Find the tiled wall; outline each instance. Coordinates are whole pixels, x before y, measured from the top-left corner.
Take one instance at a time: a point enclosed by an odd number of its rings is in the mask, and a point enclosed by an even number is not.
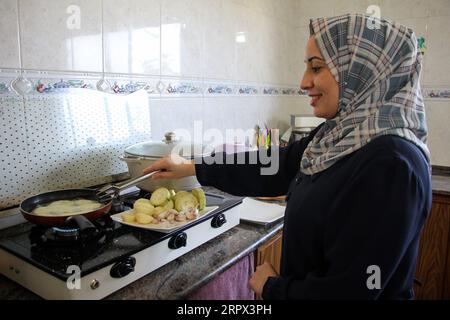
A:
[[[78,0],[0,0],[0,40],[2,44],[0,55],[0,120],[2,139],[0,143],[0,208],[14,205],[27,195],[52,189],[90,185],[106,181],[103,176],[126,171],[126,167],[118,158],[125,146],[139,141],[162,138],[165,132],[180,129],[193,130],[194,121],[202,120],[204,129],[248,129],[265,123],[283,131],[289,127],[289,114],[310,112],[308,104],[298,89],[303,41],[298,41],[298,0],[254,0],[102,0]],[[23,101],[11,89],[11,82],[17,77],[21,62],[27,78],[33,82],[33,90]],[[103,68],[113,95],[95,92],[97,82],[102,78]],[[143,100],[141,90],[137,94],[140,99],[127,95],[143,87],[149,96]],[[113,139],[109,135],[115,127],[127,132]],[[18,24],[20,28],[22,60],[19,56]],[[97,119],[99,123],[79,120],[84,117]],[[104,47],[104,61],[102,57],[102,30]],[[132,117],[138,111],[143,117]]]
[[[0,0],[0,134],[0,208],[14,205],[28,194],[61,187],[86,185],[102,181],[101,177],[127,170],[117,158],[124,146],[148,139],[160,140],[165,132],[181,128],[192,130],[194,120],[202,120],[204,128],[216,128],[223,131],[228,128],[252,129],[256,123],[284,130],[288,127],[290,113],[311,113],[307,100],[298,89],[299,78],[303,71],[303,49],[308,37],[308,21],[309,17],[328,16],[350,12],[364,12],[369,5],[380,5],[382,16],[400,21],[414,28],[418,36],[424,36],[428,48],[424,63],[423,84],[429,96],[426,100],[433,165],[450,166],[450,150],[445,136],[449,135],[450,106],[445,92],[450,89],[450,43],[446,37],[450,32],[450,0],[444,0],[366,0],[102,0],[84,0]],[[106,142],[96,136],[96,124],[78,122],[72,112],[79,116],[89,112],[100,119],[102,131],[115,126],[128,133]],[[20,64],[33,84],[33,92],[23,100],[10,90],[11,81],[16,78]],[[113,94],[105,95],[95,91],[97,81],[102,78],[103,68]],[[45,171],[45,157],[54,152],[58,155],[50,160],[51,171]],[[142,91],[126,98],[128,94],[143,88],[149,94],[143,98]],[[19,25],[21,38],[22,60],[19,56]],[[66,133],[52,131],[55,125]],[[72,147],[77,140],[79,148]],[[64,135],[68,145],[62,143]]]

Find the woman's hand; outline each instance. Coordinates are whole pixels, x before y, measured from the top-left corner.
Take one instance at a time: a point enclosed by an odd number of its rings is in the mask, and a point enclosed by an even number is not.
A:
[[[263,264],[257,267],[249,282],[249,284],[251,288],[256,294],[257,299],[263,298],[262,297],[263,288],[268,278],[271,277],[277,276],[276,272],[270,263],[266,262],[263,263]]]
[[[176,179],[195,175],[195,166],[194,161],[188,160],[178,155],[174,154],[170,154],[155,162],[143,170],[144,174],[159,170],[164,171],[155,174],[150,178],[151,180],[162,179]]]

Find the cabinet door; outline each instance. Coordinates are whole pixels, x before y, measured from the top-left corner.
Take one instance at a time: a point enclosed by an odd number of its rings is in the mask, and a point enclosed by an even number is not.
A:
[[[271,239],[260,247],[258,248],[256,258],[256,266],[263,264],[265,262],[269,262],[274,268],[279,275],[280,271],[281,256],[282,248],[282,232],[279,232]]]
[[[416,299],[449,299],[450,284],[449,286],[450,276],[450,261],[448,261],[450,233],[449,235],[450,225],[450,197],[438,195],[433,195],[433,199],[432,210],[423,229],[420,244],[416,273],[416,277],[422,284],[422,286],[415,286]]]

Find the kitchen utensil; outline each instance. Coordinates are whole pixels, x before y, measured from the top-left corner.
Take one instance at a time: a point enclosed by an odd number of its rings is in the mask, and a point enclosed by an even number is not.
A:
[[[120,192],[121,191],[128,188],[136,185],[144,181],[149,178],[156,173],[160,172],[160,170],[158,170],[141,176],[140,177],[131,179],[123,183],[119,184],[112,185],[110,184],[105,186],[101,188],[96,191],[96,197],[98,201],[102,202],[106,200],[112,199],[118,196]]]

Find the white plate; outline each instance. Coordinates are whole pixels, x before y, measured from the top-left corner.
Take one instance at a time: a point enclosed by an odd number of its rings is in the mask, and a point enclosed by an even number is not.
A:
[[[127,225],[144,229],[161,232],[168,233],[180,228],[193,222],[197,220],[207,214],[209,214],[219,208],[218,206],[207,206],[201,211],[196,219],[179,222],[175,221],[174,223],[165,222],[157,224],[141,224],[134,222],[124,222],[121,216],[125,213],[133,213],[134,211],[133,209],[112,215],[111,218],[115,221]]]
[[[242,220],[259,224],[268,224],[280,219],[284,216],[285,207],[277,204],[260,201],[251,198],[245,197],[240,207],[240,219]]]

